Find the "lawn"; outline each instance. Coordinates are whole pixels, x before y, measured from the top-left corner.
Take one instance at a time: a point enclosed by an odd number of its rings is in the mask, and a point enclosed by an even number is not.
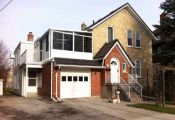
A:
[[[175,108],[164,107],[163,109],[163,107],[159,107],[153,104],[139,103],[137,104],[130,104],[127,106],[138,108],[142,108],[143,109],[155,111],[164,113],[175,114]]]

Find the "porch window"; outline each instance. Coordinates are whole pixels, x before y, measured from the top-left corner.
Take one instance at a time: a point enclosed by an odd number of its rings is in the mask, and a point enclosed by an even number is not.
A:
[[[29,78],[29,81],[28,86],[36,86],[36,78]]]
[[[128,46],[133,46],[133,39],[132,32],[133,31],[129,30],[127,32],[127,38]]]
[[[135,37],[136,39],[136,47],[140,48],[141,46],[141,33],[140,32],[136,32],[135,36],[136,35]]]
[[[49,39],[47,34],[46,37],[46,53],[49,49]]]
[[[62,50],[63,46],[63,34],[62,33],[54,32],[53,35],[53,49],[57,49]]]
[[[113,39],[113,28],[112,27],[108,27],[108,42],[112,41]]]
[[[38,72],[34,71],[29,71],[29,77],[28,82],[28,86],[36,86],[36,81],[37,77],[36,79],[36,73]]]
[[[136,73],[137,77],[141,77],[141,60],[136,60]]]
[[[92,40],[91,35],[90,37],[88,33],[81,33],[81,34],[76,32],[72,33],[73,32],[53,32],[53,49],[64,50],[74,51],[81,52],[90,52],[91,54],[92,50]]]
[[[92,52],[92,42],[91,38],[88,37],[84,37],[84,52]]]
[[[73,35],[68,34],[64,34],[64,50],[73,50]]]
[[[75,47],[75,51],[82,52],[83,52],[83,36],[75,36],[75,42],[74,40]]]

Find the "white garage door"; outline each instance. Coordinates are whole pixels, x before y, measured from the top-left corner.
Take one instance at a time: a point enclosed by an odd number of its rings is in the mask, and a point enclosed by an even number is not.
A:
[[[85,97],[89,97],[91,96],[90,83],[91,83],[90,76],[90,72],[81,72],[63,71],[65,72],[61,72],[61,82],[60,97],[63,98],[72,98]]]

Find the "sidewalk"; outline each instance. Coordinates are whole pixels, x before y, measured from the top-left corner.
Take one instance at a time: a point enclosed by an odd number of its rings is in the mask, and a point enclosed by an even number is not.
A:
[[[163,113],[156,112],[142,109],[135,108],[126,106],[126,104],[130,104],[129,103],[123,102],[119,104],[117,104],[109,103],[105,100],[94,98],[84,98],[82,99],[75,99],[65,100],[65,102],[66,102],[73,105],[77,105],[83,107],[84,107],[95,110],[102,112],[111,116],[117,117],[126,120],[175,120],[175,115],[174,115]]]

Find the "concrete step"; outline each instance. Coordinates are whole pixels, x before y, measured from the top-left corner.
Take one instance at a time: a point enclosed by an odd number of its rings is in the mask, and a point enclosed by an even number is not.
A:
[[[130,98],[130,102],[135,102],[133,103],[140,102],[143,100],[140,98]]]

